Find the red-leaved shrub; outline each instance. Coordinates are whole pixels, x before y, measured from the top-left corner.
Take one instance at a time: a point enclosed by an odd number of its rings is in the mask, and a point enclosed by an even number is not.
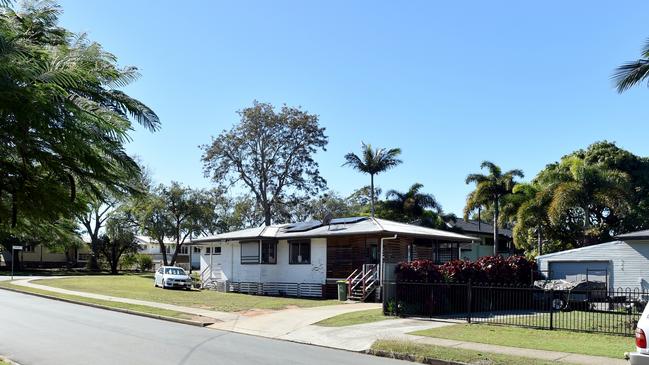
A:
[[[435,264],[430,260],[415,260],[411,262],[400,262],[395,269],[398,281],[433,282],[439,281],[454,282],[466,282],[471,281],[475,283],[518,284],[530,285],[536,268],[536,263],[522,256],[512,256],[505,258],[501,256],[485,256],[475,261],[465,260],[453,260],[440,265]]]

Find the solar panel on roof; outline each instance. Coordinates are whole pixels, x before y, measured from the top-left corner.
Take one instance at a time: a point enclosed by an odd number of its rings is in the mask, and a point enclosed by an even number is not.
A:
[[[356,223],[368,219],[365,217],[346,217],[344,218],[340,218],[332,219],[330,223],[331,224],[347,224]]]
[[[310,230],[321,226],[322,225],[320,221],[310,221],[308,222],[304,222],[298,223],[289,227],[284,230],[284,232],[302,232]]]

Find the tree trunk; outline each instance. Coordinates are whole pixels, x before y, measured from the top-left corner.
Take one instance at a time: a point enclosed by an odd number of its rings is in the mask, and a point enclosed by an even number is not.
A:
[[[173,254],[170,262],[170,266],[174,266],[176,262],[177,258],[180,248],[181,244],[177,244]]]
[[[375,201],[374,180],[374,176],[373,174],[369,174],[371,175],[371,183],[370,187],[371,191],[370,190],[371,202],[371,217],[374,218],[375,216]]]
[[[168,263],[166,249],[165,245],[163,242],[159,242],[160,247],[162,256],[163,258],[163,264],[164,266],[168,266]]]
[[[90,246],[91,252],[90,259],[88,265],[88,267],[91,271],[96,272],[100,271],[98,260],[98,238],[95,236],[91,236],[91,242]]]
[[[493,236],[494,246],[493,253],[494,251],[494,256],[496,256],[498,252],[498,227],[499,207],[499,203],[496,199],[494,206],[493,230]]]
[[[265,226],[270,226],[271,224],[271,209],[269,204],[265,203],[264,205],[263,203],[264,215],[264,222]]]

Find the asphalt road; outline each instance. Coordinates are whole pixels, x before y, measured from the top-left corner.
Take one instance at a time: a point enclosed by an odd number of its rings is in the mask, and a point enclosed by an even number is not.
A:
[[[0,353],[23,365],[94,365],[110,364],[120,365],[209,364],[260,365],[275,364],[290,365],[294,364],[379,365],[409,364],[410,363],[361,354],[214,330],[179,324],[109,311],[0,290]]]

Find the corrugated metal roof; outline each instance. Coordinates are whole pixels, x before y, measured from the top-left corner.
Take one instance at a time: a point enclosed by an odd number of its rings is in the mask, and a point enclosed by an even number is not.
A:
[[[633,232],[617,235],[613,238],[615,238],[623,240],[644,240],[649,239],[649,230],[643,230],[639,231]]]
[[[466,220],[459,218],[454,222],[450,222],[447,224],[451,227],[458,228],[465,232],[470,233],[478,233],[493,234],[493,225],[485,222],[480,222],[480,223],[476,220]],[[499,234],[508,237],[512,237],[512,232],[510,229],[504,228],[499,227]]]
[[[273,225],[266,227],[259,227],[230,232],[221,234],[193,239],[192,243],[210,242],[259,238],[273,238],[277,239],[306,238],[353,235],[364,234],[402,234],[437,239],[443,239],[469,242],[478,239],[457,233],[434,229],[377,218],[368,218],[353,223],[322,225],[306,231],[294,232],[288,232],[283,228],[292,226],[287,224],[281,225]]]

